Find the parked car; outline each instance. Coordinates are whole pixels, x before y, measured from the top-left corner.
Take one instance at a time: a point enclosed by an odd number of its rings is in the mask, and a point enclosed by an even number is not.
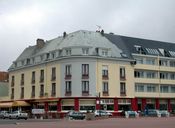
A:
[[[78,120],[78,119],[82,120],[85,119],[85,115],[83,113],[74,111],[71,111],[66,115],[70,118],[68,119],[73,119]]]
[[[3,118],[4,120],[4,116],[9,112],[5,111],[1,111],[0,114],[0,118]]]
[[[160,114],[159,110],[153,109],[149,109],[145,111],[144,115],[147,116],[157,117],[161,117],[161,112]]]
[[[112,116],[112,113],[102,110],[96,110],[94,113],[96,117],[99,116]]]
[[[170,115],[170,113],[168,111],[164,110],[159,110],[159,111],[161,115],[161,117],[169,117]]]
[[[25,112],[19,111],[15,111],[9,114],[9,119],[23,119],[27,120],[28,118],[28,114]]]
[[[126,118],[133,117],[138,117],[140,115],[135,111],[125,111],[125,116]]]

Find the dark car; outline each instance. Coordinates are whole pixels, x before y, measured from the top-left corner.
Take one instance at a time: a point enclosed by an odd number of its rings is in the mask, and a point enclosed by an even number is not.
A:
[[[70,111],[68,114],[69,119],[81,120],[85,119],[85,115],[83,113],[74,111]]]

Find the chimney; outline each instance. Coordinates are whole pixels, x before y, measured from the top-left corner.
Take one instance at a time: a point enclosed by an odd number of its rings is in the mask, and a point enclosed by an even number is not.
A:
[[[102,28],[101,33],[101,35],[104,36],[104,30]]]
[[[63,38],[65,38],[67,34],[65,33],[67,32],[63,32]]]
[[[43,47],[45,43],[43,39],[37,39],[36,41],[37,45],[36,43],[37,48],[39,48],[39,49]]]

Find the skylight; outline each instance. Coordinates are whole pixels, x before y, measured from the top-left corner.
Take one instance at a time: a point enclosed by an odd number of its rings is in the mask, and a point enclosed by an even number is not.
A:
[[[175,52],[173,51],[169,51],[170,55],[174,57],[175,57]]]
[[[159,55],[159,53],[157,49],[147,48],[145,48],[148,53],[151,54],[155,55]]]

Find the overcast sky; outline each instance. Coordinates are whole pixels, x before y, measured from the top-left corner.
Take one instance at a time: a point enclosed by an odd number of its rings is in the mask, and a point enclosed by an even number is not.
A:
[[[98,25],[102,26],[102,27],[106,33],[112,32],[116,34],[134,37],[165,41],[170,42],[175,42],[175,0],[0,0],[0,71],[6,71],[15,59],[21,54],[24,49],[30,45],[35,45],[37,38],[42,38],[45,40],[49,40],[56,37],[61,35],[65,31],[68,33],[79,30],[86,30],[95,31]]]

